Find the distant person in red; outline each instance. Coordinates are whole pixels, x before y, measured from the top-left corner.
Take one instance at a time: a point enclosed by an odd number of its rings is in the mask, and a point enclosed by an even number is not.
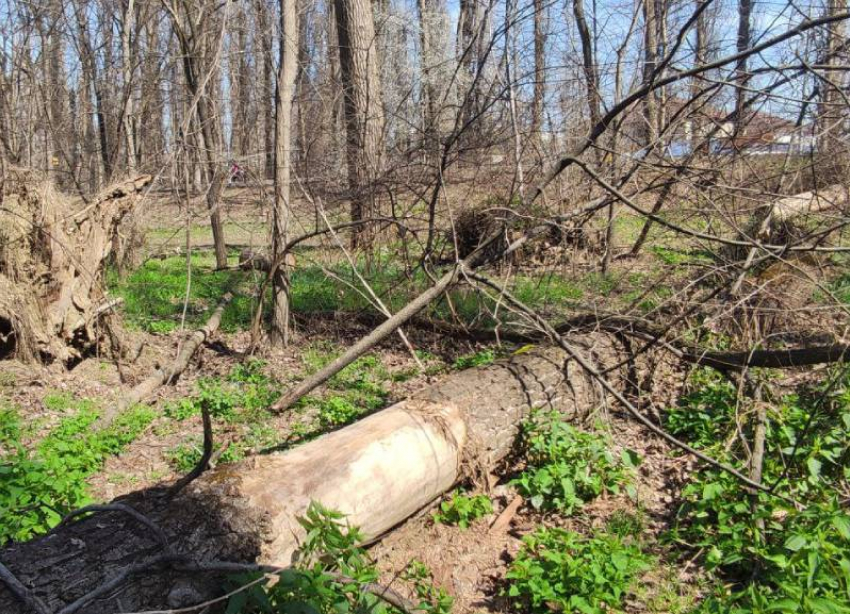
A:
[[[245,183],[245,172],[243,168],[236,162],[232,160],[230,170],[230,183]]]

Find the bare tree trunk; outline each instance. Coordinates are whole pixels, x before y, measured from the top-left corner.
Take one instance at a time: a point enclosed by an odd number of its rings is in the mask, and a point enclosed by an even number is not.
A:
[[[375,32],[370,0],[334,0],[336,13],[346,129],[348,181],[351,194],[351,220],[356,221],[373,217],[376,212],[374,181],[380,171],[382,154],[383,114],[378,73],[378,60],[375,47]],[[352,232],[352,247],[371,245],[372,230],[367,224]]]
[[[696,67],[703,65],[707,60],[708,22],[708,18],[705,10],[702,10],[706,0],[696,0],[695,7],[697,11],[701,11],[697,19],[695,30],[695,42],[694,65]],[[694,113],[689,120],[689,148],[695,149],[702,140],[703,130],[703,123],[698,115]],[[691,79],[691,93],[692,97],[698,96],[700,91],[700,79],[696,76]]]
[[[522,145],[516,99],[516,94],[511,67],[514,57],[513,37],[512,33],[513,27],[512,22],[516,17],[516,7],[512,0],[507,0],[505,11],[505,76],[508,100],[508,109],[512,128],[514,144],[515,184],[520,198],[524,200],[524,172],[522,158]]]
[[[186,32],[174,14],[174,25],[181,48],[186,85],[193,100],[197,101],[196,110],[197,121],[200,127],[200,135],[206,163],[209,183],[206,195],[213,237],[216,262],[217,268],[225,268],[227,264],[227,253],[219,201],[224,184],[224,177],[215,156],[223,149],[218,127],[219,120],[211,104],[206,85],[201,83],[201,68],[206,65],[204,43],[200,32],[195,30],[189,5],[183,3],[192,32]]]
[[[586,101],[589,113],[590,125],[594,127],[599,121],[601,116],[598,86],[598,72],[595,62],[593,42],[587,22],[585,14],[583,0],[573,0],[574,13],[582,47],[583,67],[586,84]]]
[[[735,79],[736,87],[735,97],[736,103],[735,130],[737,134],[744,129],[746,122],[744,115],[744,110],[747,93],[745,88],[749,79],[747,72],[747,57],[741,57],[736,63],[736,75]],[[738,9],[737,51],[740,53],[749,48],[751,40],[751,22],[752,0],[739,0]]]
[[[260,104],[262,109],[264,130],[263,134],[264,172],[264,177],[268,179],[274,177],[274,150],[273,137],[274,133],[273,104],[271,98],[274,90],[273,77],[273,52],[271,24],[266,3],[262,0],[258,0],[256,4],[257,20],[260,31],[258,35],[262,50],[262,82]]]
[[[440,149],[439,103],[440,94],[435,70],[440,51],[439,46],[441,38],[438,29],[443,27],[443,16],[445,10],[440,0],[418,0],[418,5],[420,16],[420,42],[421,50],[420,54],[424,126],[423,126],[425,149],[426,154],[434,164],[439,163]]]
[[[658,60],[658,12],[657,3],[661,0],[643,0],[644,23],[645,27],[644,36],[644,65],[643,76],[644,84],[648,84],[655,72]],[[645,125],[642,146],[647,147],[654,143],[658,135],[658,102],[655,92],[650,92],[644,97],[643,108]]]
[[[297,70],[299,28],[296,0],[280,0],[280,60],[277,83],[275,135],[275,193],[273,221],[272,253],[277,260],[288,240],[288,227],[291,208],[290,197],[290,183],[292,163],[292,110]],[[289,339],[289,310],[288,281],[285,267],[279,267],[274,271],[273,288],[273,308],[271,338],[273,344],[287,346]]]
[[[847,114],[845,99],[841,96],[841,92],[844,87],[844,73],[839,70],[827,70],[824,74],[824,79],[819,85],[822,92],[820,106],[818,110],[818,130],[820,137],[819,148],[821,152],[827,152],[835,150],[841,143],[846,132],[842,127],[842,120]],[[824,62],[831,67],[841,64],[843,59],[838,52],[842,45],[846,44],[846,23],[841,21],[828,25],[826,46],[822,53],[826,56]],[[828,16],[836,16],[847,9],[847,0],[828,0],[827,12]]]
[[[461,70],[463,77],[461,84],[461,92],[465,92],[466,99],[462,111],[462,122],[470,127],[469,129],[474,136],[480,123],[474,122],[480,108],[480,86],[476,81],[480,63],[478,38],[477,33],[480,26],[481,14],[477,0],[460,0],[460,11],[458,21],[458,61],[462,63]]]
[[[533,25],[534,47],[534,90],[531,119],[531,132],[538,145],[542,145],[541,133],[545,100],[546,78],[546,61],[545,54],[546,36],[544,32],[544,13],[545,9],[543,0],[534,0],[534,21]]]
[[[131,36],[134,30],[135,18],[135,0],[126,0],[126,4],[122,24],[122,34],[121,38],[122,50],[122,71],[124,91],[124,102],[121,121],[124,133],[127,165],[127,174],[132,176],[137,166],[136,147],[133,120],[133,75],[134,69],[133,64],[134,60],[131,50]]]

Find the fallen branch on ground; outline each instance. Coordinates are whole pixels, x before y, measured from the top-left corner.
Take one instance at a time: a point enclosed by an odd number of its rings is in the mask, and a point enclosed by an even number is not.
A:
[[[147,378],[138,384],[125,396],[113,405],[97,420],[100,427],[105,427],[112,423],[120,414],[130,407],[151,397],[156,390],[162,386],[174,382],[188,366],[197,349],[218,329],[225,309],[232,299],[231,294],[226,294],[221,300],[204,326],[196,331],[179,346],[180,350],[171,367],[165,368],[159,368]]]

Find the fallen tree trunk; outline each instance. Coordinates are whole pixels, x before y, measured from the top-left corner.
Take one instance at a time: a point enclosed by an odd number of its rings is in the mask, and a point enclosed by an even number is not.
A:
[[[360,525],[367,539],[379,536],[440,495],[464,476],[488,471],[511,450],[521,421],[535,407],[554,407],[577,420],[602,404],[596,385],[573,362],[565,362],[561,352],[552,350],[517,355],[507,362],[452,375],[438,385],[420,391],[411,398],[348,427],[288,451],[259,456],[206,473],[172,500],[151,489],[124,497],[120,502],[142,513],[161,529],[161,536],[136,517],[117,511],[73,522],[40,539],[0,550],[0,561],[53,612],[97,614],[192,605],[221,592],[221,573],[198,573],[196,564],[219,560],[288,565],[304,533],[297,521],[312,499],[344,512],[352,524]],[[649,355],[642,355],[640,366],[630,362],[616,339],[598,333],[577,339],[609,374],[622,387],[647,374]],[[0,582],[0,611],[17,614],[27,611]],[[86,595],[112,579],[113,589],[88,602]],[[143,577],[120,579],[128,571],[143,572]]]
[[[756,230],[753,236],[762,242],[771,242],[771,237],[781,225],[803,215],[818,213],[834,207],[838,207],[846,202],[848,189],[842,185],[833,185],[817,191],[809,191],[775,200],[753,219],[749,227]]]

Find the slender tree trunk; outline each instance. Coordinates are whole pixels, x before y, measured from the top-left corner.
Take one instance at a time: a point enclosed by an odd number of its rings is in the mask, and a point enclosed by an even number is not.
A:
[[[277,83],[275,132],[275,195],[273,215],[273,254],[276,261],[287,241],[290,208],[290,183],[292,163],[292,110],[297,70],[299,30],[296,0],[280,0],[280,59]],[[279,267],[274,273],[273,288],[273,310],[271,335],[272,344],[287,346],[289,339],[289,305],[287,272],[284,267]]]
[[[134,59],[131,50],[131,36],[134,29],[135,17],[135,0],[127,0],[123,17],[121,42],[122,46],[122,71],[124,91],[124,102],[121,121],[124,133],[127,165],[127,174],[132,175],[135,171],[137,166],[136,147],[133,120],[133,74],[134,70],[133,63]]]
[[[474,121],[480,107],[480,85],[475,81],[479,68],[479,60],[477,38],[477,33],[481,16],[477,0],[460,0],[460,11],[458,23],[458,60],[462,65],[461,73],[463,77],[460,84],[462,96],[466,98],[462,111],[462,121],[468,125],[473,136],[478,129],[479,123]]]
[[[595,126],[600,120],[601,116],[598,86],[598,73],[595,62],[593,42],[585,14],[583,0],[573,0],[574,14],[582,48],[583,67],[586,85],[586,101],[589,113],[590,125]],[[655,0],[647,0],[651,2]]]
[[[829,152],[835,150],[846,133],[842,128],[842,120],[847,114],[846,104],[840,92],[845,88],[844,83],[845,77],[843,72],[839,70],[827,70],[824,74],[825,80],[818,85],[822,90],[820,107],[818,111],[818,131],[820,135],[819,148],[821,152]],[[838,52],[839,48],[846,43],[846,24],[843,20],[828,25],[826,46],[823,52],[825,59],[823,63],[832,66],[841,64],[844,58]],[[829,16],[836,16],[847,9],[847,0],[828,0],[827,12]]]
[[[257,0],[257,20],[260,31],[259,35],[262,48],[262,76],[263,74],[260,103],[262,109],[264,130],[263,139],[264,165],[264,175],[266,179],[274,177],[274,146],[273,142],[274,128],[274,123],[272,95],[274,90],[272,38],[271,25],[267,6],[264,0]]]
[[[348,181],[351,194],[351,221],[367,219],[374,216],[376,207],[374,189],[374,182],[381,168],[383,123],[384,119],[381,103],[378,63],[375,46],[375,32],[370,0],[335,0],[346,130]],[[372,229],[366,224],[352,232],[352,247],[364,246],[370,247],[372,239]]]
[[[197,99],[196,116],[200,131],[209,183],[206,195],[213,237],[216,262],[217,268],[225,268],[227,264],[227,253],[219,202],[224,183],[224,176],[215,157],[223,149],[218,127],[219,119],[215,114],[207,91],[201,91],[201,67],[205,65],[204,58],[205,56],[203,42],[197,38],[199,33],[193,33],[190,40],[187,33],[182,31],[178,37],[183,55],[183,66],[187,88],[193,100]],[[175,23],[175,28],[182,28],[181,24]]]
[[[644,22],[645,27],[644,36],[644,83],[647,84],[653,76],[658,63],[658,15],[657,4],[660,0],[643,0]],[[642,146],[647,147],[654,143],[658,135],[658,103],[656,94],[652,92],[644,97],[643,108],[645,125]]]
[[[736,106],[736,118],[735,123],[736,133],[740,133],[744,128],[746,121],[744,114],[744,108],[747,95],[745,88],[749,79],[747,72],[747,58],[743,57],[736,62],[736,90],[735,94]],[[737,52],[742,52],[749,48],[751,40],[751,22],[752,0],[739,0],[738,13]]]
[[[421,50],[420,54],[423,110],[423,129],[426,154],[433,163],[439,163],[440,150],[439,101],[439,89],[435,72],[437,60],[440,56],[440,51],[437,47],[441,41],[437,30],[443,26],[442,18],[444,10],[439,0],[419,0],[418,5],[420,16],[420,40]]]
[[[534,91],[531,118],[531,132],[538,146],[542,145],[541,133],[545,100],[545,79],[546,63],[545,52],[546,36],[544,30],[544,23],[545,9],[543,0],[533,0],[534,12],[533,32],[534,40]]]
[[[694,65],[696,67],[703,65],[707,59],[708,19],[705,10],[702,10],[697,19],[695,30],[695,42]],[[693,114],[689,120],[689,147],[692,149],[696,148],[701,143],[703,132],[703,123],[698,114]],[[700,91],[700,81],[699,77],[695,76],[691,80],[691,94],[692,98],[698,96]],[[696,10],[702,9],[707,0],[696,0],[695,6]]]

